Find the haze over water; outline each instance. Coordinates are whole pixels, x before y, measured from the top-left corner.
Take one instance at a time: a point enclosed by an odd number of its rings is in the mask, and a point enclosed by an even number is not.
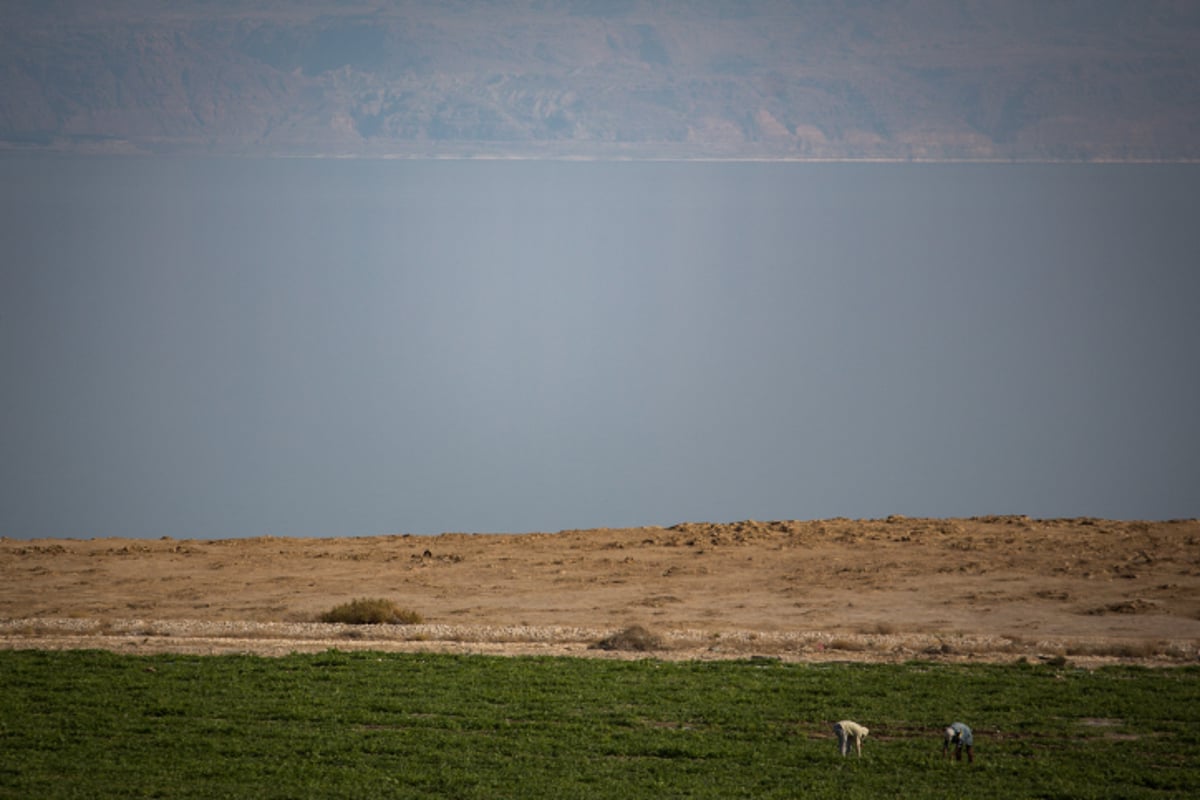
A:
[[[1200,480],[1200,284],[1199,167],[1172,165],[978,165],[425,161],[19,159],[0,160],[3,261],[0,276],[0,535],[183,537],[526,531],[745,519],[1015,514],[1160,519],[1197,516]]]

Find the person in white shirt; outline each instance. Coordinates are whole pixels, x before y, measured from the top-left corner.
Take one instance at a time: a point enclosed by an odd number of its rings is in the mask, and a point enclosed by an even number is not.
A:
[[[869,734],[869,729],[855,722],[848,720],[844,720],[834,724],[833,729],[838,739],[840,753],[844,756],[848,755],[851,740],[853,740],[857,755],[861,758],[861,748],[862,740]]]

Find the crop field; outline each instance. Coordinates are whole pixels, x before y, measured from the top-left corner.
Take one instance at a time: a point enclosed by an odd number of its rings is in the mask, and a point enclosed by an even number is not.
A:
[[[1200,796],[1200,668],[1113,667],[1088,672],[1063,664],[956,665],[786,664],[764,659],[713,663],[330,652],[274,658],[251,656],[130,656],[98,651],[0,651],[0,797],[324,797],[585,798],[678,797],[930,797],[1119,798]],[[975,764],[941,759],[940,730],[957,719],[975,727]],[[829,725],[846,717],[871,727],[861,759],[840,757]]]

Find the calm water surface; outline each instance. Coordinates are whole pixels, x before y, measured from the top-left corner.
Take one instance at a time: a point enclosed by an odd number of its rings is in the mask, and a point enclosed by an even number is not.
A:
[[[1188,166],[634,164],[628,163],[75,160],[0,160],[3,263],[0,279],[0,535],[197,537],[519,531],[709,520],[1010,513],[1162,518],[1200,515],[1200,269],[1200,168]]]

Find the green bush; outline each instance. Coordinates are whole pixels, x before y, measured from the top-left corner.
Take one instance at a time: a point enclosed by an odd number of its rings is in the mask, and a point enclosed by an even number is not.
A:
[[[350,624],[418,624],[424,621],[418,612],[398,607],[393,601],[380,598],[361,598],[337,606],[319,617],[320,622]]]

